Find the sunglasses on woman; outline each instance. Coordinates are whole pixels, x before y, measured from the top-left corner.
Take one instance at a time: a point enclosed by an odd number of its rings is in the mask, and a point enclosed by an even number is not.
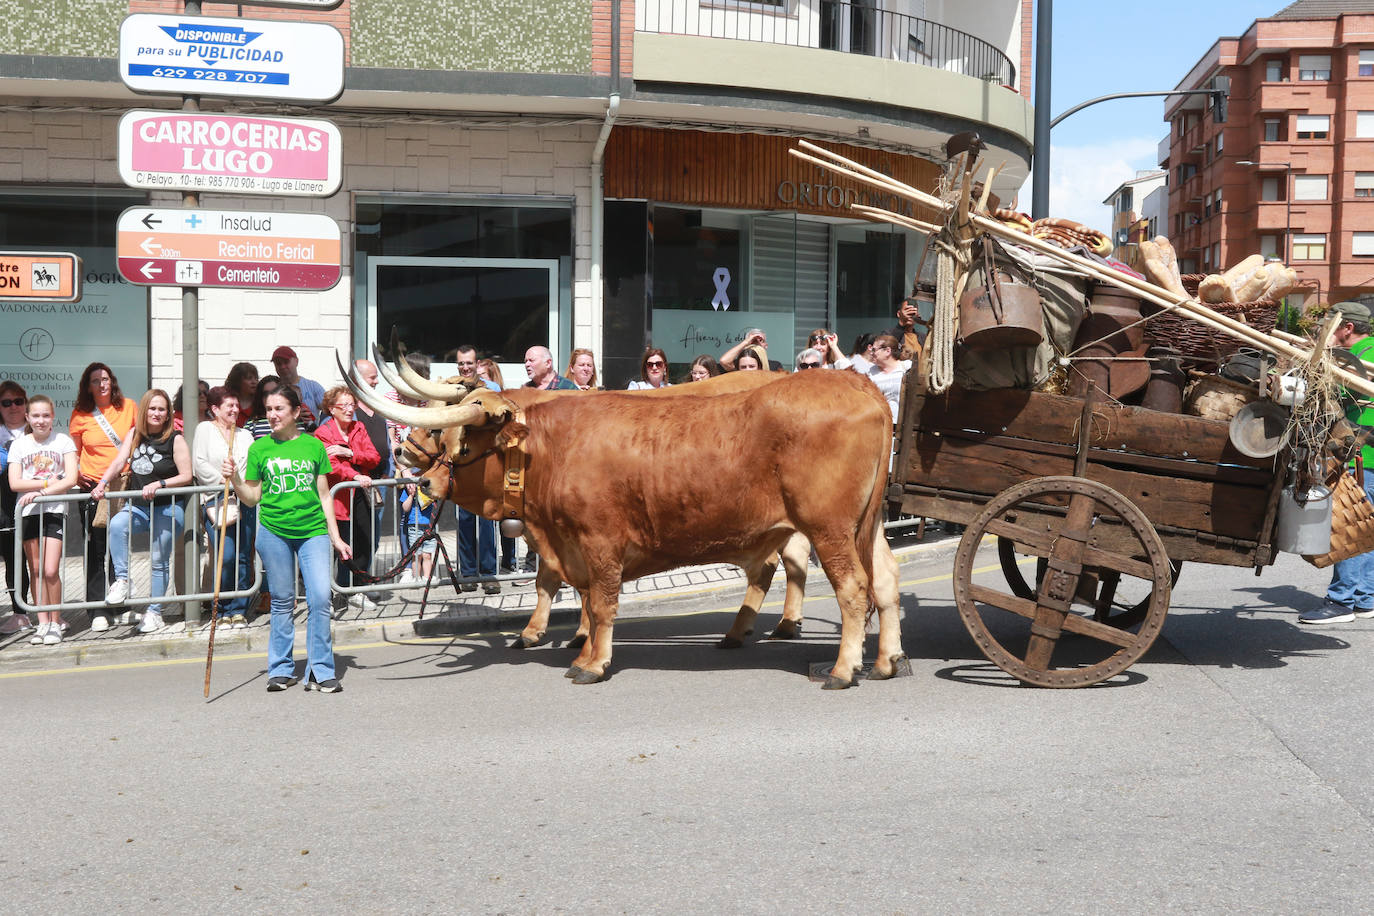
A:
[[[26,403],[26,397],[18,397],[16,398],[8,398],[0,399],[0,408],[7,408],[17,406],[24,406]]]
[[[799,370],[812,369],[821,368],[821,364],[816,362],[804,362],[799,364]]]
[[[654,361],[649,361],[645,364],[647,368],[662,368],[666,365],[663,361],[657,360],[652,360]]]

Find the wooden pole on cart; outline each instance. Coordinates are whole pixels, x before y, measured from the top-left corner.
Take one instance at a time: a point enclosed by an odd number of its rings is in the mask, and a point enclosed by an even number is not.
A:
[[[224,480],[224,488],[221,495],[215,570],[211,614],[211,624],[208,643],[204,685],[204,697],[208,699],[210,687],[215,635],[219,617],[218,608],[220,594],[228,511],[228,502],[231,480],[227,475]]]
[[[971,212],[969,219],[974,226],[1018,245],[1032,249],[1069,265],[1093,278],[1127,290],[1163,308],[1180,312],[1206,326],[1228,334],[1265,351],[1304,361],[1309,357],[1309,351],[1300,349],[1217,312],[1188,297],[1179,297],[1165,289],[1069,252],[982,215]],[[948,212],[950,206],[938,198],[875,171],[815,144],[802,140],[798,145],[820,156],[790,148],[789,154],[857,181],[876,186],[937,211]],[[1347,388],[1374,398],[1374,383],[1333,365],[1330,370]],[[896,222],[870,208],[865,208],[865,215]]]

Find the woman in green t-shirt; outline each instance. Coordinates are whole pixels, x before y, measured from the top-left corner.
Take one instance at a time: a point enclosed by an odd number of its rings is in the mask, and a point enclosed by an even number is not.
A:
[[[244,506],[259,506],[256,548],[263,564],[267,588],[271,596],[271,626],[269,642],[269,692],[283,691],[298,682],[294,660],[294,559],[298,562],[307,600],[307,688],[331,694],[342,689],[336,677],[332,645],[330,587],[330,543],[344,560],[351,558],[351,547],[340,537],[326,480],[330,465],[324,446],[316,438],[302,433],[296,422],[302,408],[298,393],[291,386],[280,386],[265,398],[264,406],[271,433],[251,445],[242,474],[229,456],[221,467]]]

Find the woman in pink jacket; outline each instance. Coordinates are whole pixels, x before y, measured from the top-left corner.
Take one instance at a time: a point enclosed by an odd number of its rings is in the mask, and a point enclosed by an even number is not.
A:
[[[347,480],[358,480],[362,489],[347,488],[336,493],[334,508],[341,538],[352,545],[354,562],[363,569],[369,564],[373,546],[371,479],[366,472],[379,464],[380,458],[363,425],[354,419],[355,399],[347,387],[337,386],[325,392],[322,404],[327,416],[312,433],[325,447],[331,465],[326,480],[330,487]],[[340,563],[335,580],[341,586],[367,584],[356,578],[346,564]],[[364,594],[359,592],[348,599],[348,605],[360,611],[374,611],[377,605]]]

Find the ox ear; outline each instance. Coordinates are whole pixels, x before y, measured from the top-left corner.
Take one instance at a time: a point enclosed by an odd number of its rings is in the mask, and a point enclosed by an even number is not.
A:
[[[529,429],[525,424],[518,421],[510,421],[505,424],[497,435],[495,440],[497,445],[503,447],[518,447],[528,435]]]

